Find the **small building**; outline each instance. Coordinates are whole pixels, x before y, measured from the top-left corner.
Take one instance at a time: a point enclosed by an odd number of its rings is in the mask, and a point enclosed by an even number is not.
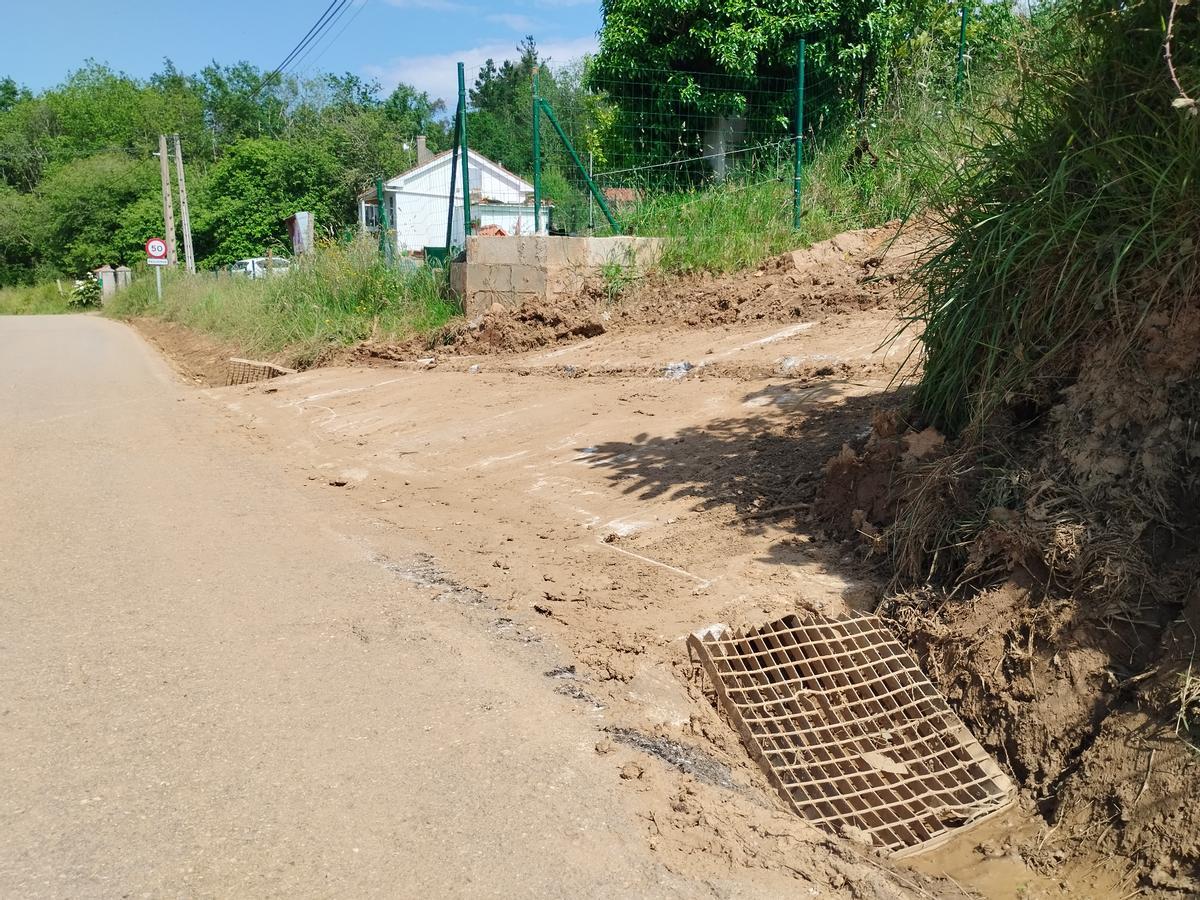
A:
[[[426,158],[411,169],[384,181],[383,192],[389,224],[394,232],[397,249],[410,252],[423,250],[427,246],[445,246],[449,208],[453,152],[447,151]],[[473,233],[490,226],[507,235],[547,234],[550,206],[544,201],[540,232],[535,230],[533,186],[502,166],[474,151],[468,153],[468,165]],[[361,228],[375,232],[380,225],[377,191],[373,187],[359,195],[359,222]],[[465,242],[462,214],[461,157],[455,175],[451,244],[462,247]],[[418,158],[424,155],[424,141],[418,141]]]

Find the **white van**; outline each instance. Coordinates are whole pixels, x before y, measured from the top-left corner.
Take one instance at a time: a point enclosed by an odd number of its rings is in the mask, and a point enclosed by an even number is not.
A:
[[[244,276],[252,278],[263,278],[269,275],[287,274],[290,270],[290,260],[285,257],[271,256],[238,260],[230,266],[231,274]]]

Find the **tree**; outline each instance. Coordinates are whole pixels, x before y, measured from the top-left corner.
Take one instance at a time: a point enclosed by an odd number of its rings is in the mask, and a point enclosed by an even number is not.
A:
[[[38,249],[42,261],[67,274],[79,274],[104,264],[119,263],[131,258],[138,248],[122,244],[118,234],[124,209],[140,197],[154,194],[158,188],[157,166],[149,159],[136,160],[119,153],[102,153],[60,165],[44,179],[35,193],[36,221],[31,222],[29,238]]]
[[[529,36],[517,45],[518,60],[505,60],[499,67],[491,58],[485,62],[469,92],[468,132],[471,147],[516,173],[528,176],[532,173],[532,83],[534,68],[547,66],[549,60],[540,58],[533,37]]]
[[[91,61],[69,75],[62,84],[33,95],[8,78],[0,79],[0,284],[30,280],[37,272],[71,274],[105,263],[138,261],[143,240],[162,229],[156,152],[159,133],[179,134],[185,150],[198,261],[209,265],[285,247],[284,218],[297,210],[311,210],[323,226],[334,228],[356,220],[356,194],[379,176],[389,177],[415,162],[415,137],[424,133],[435,150],[449,145],[443,104],[404,84],[383,99],[379,84],[351,74],[272,78],[246,62],[225,66],[213,62],[197,75],[184,74],[168,60],[150,79],[136,79]]]
[[[285,218],[302,210],[313,212],[317,222],[339,222],[337,199],[330,187],[338,183],[339,167],[335,158],[323,147],[310,143],[267,138],[251,138],[239,142],[212,168],[200,194],[195,226],[198,252],[208,265],[226,264],[239,259],[259,255],[268,249],[289,251]]]
[[[850,0],[838,3],[785,0],[717,0],[701,5],[695,0],[604,0],[601,45],[592,74],[593,84],[601,84],[627,117],[639,116],[638,128],[657,130],[654,140],[667,143],[686,129],[695,134],[719,116],[737,116],[754,123],[777,119],[787,126],[796,74],[796,47],[801,37],[807,41],[807,95],[811,112],[824,115],[863,109],[885,86],[890,62],[897,47],[918,32],[934,10],[945,4],[928,0]],[[682,123],[681,107],[699,113],[701,121]]]
[[[10,77],[0,78],[0,112],[4,112],[12,108],[18,101],[29,99],[30,95],[27,89],[21,87]]]

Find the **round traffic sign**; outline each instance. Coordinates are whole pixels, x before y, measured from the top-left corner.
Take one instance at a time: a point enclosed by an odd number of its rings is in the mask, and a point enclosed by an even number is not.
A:
[[[168,251],[165,240],[156,237],[148,240],[145,244],[145,250],[149,259],[159,259],[166,260]]]

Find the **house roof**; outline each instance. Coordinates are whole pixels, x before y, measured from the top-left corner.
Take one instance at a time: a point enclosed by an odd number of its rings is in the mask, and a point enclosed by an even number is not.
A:
[[[526,193],[534,192],[534,187],[519,176],[492,160],[473,150],[468,150],[468,161],[487,166],[516,182],[517,190]],[[452,155],[454,150],[449,150],[440,152],[424,163],[415,166],[384,181],[385,188],[397,181],[410,179],[421,175],[439,165],[443,159]],[[359,199],[375,199],[376,192],[374,188],[370,188],[359,193]]]

